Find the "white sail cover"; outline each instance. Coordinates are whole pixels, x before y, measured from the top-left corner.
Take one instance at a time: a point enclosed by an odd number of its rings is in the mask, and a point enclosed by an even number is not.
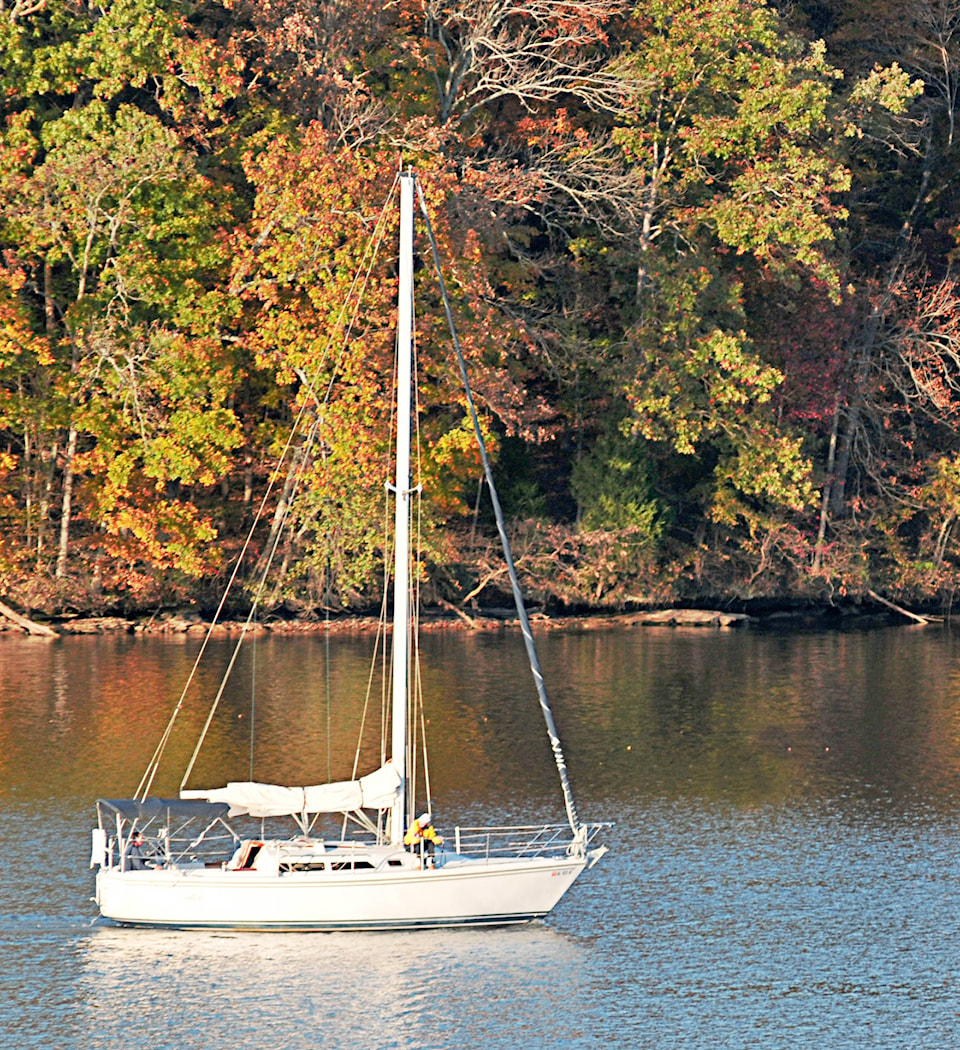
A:
[[[397,797],[401,779],[395,767],[389,762],[379,769],[355,781],[347,781],[301,787],[289,787],[251,782],[230,782],[225,787],[213,789],[194,789],[181,791],[181,798],[225,803],[229,805],[229,816],[249,815],[258,818],[324,813],[348,812],[360,809],[386,809],[393,805]]]

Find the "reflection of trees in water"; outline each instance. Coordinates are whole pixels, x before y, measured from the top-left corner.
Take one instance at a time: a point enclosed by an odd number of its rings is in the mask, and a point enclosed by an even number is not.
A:
[[[588,770],[599,794],[630,800],[649,795],[717,797],[754,805],[802,794],[829,793],[852,783],[871,783],[893,793],[916,792],[919,784],[958,780],[953,738],[960,738],[960,717],[951,682],[953,645],[949,634],[907,628],[867,631],[765,633],[755,629],[722,631],[699,628],[637,628],[611,631],[550,633],[542,643],[544,663],[564,668],[555,700],[572,767]]]
[[[630,628],[589,631],[536,629],[542,659],[576,794],[588,819],[610,817],[592,810],[590,799],[632,800],[653,795],[723,797],[749,805],[866,781],[894,793],[957,786],[960,731],[953,635],[936,629],[774,634],[748,630]],[[60,639],[52,644],[14,637],[0,637],[0,793],[26,798],[124,796],[135,787],[186,679],[200,640],[119,635]],[[550,818],[560,795],[519,632],[439,631],[423,638],[422,663],[432,786],[442,822],[481,820],[483,810],[525,820],[527,807]],[[331,638],[329,687],[324,637],[316,634],[297,637],[262,636],[238,666],[193,777],[193,783],[220,783],[249,774],[250,686],[256,681],[255,776],[272,782],[309,783],[350,775],[373,647],[371,635]],[[154,790],[173,795],[232,643],[218,640],[190,693]],[[362,772],[378,764],[380,687],[374,685]]]

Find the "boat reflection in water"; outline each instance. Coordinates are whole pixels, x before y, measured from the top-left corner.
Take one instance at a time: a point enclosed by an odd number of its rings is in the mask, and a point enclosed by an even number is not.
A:
[[[190,1039],[179,1017],[204,1018],[196,1046],[374,1047],[447,1045],[450,1028],[504,1047],[517,1035],[518,1009],[514,999],[535,1001],[546,1016],[553,1012],[560,1026],[569,1024],[569,1004],[580,995],[584,949],[572,938],[540,924],[531,926],[418,932],[269,935],[215,931],[134,930],[103,926],[91,932],[79,947],[82,984],[89,985],[75,1031],[79,1046],[119,1046],[132,1035],[135,1045],[148,1045],[151,1030],[159,1046],[175,1045],[165,1038]],[[540,1023],[537,1034],[549,1036],[550,1026]],[[557,1030],[557,1045],[562,1045],[563,1031]]]

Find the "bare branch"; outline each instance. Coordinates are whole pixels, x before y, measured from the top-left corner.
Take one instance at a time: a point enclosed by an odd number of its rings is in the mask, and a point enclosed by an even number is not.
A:
[[[11,0],[0,0],[0,15],[5,16],[11,24],[15,24],[21,20],[45,9],[47,5],[47,0]]]
[[[439,122],[468,120],[481,107],[510,97],[526,109],[568,98],[597,111],[618,112],[623,108],[625,90],[623,80],[605,68],[608,57],[602,46],[604,25],[613,17],[624,14],[630,7],[621,0],[579,0],[565,3],[554,0],[468,0],[462,4],[443,0],[428,0],[426,8],[428,34],[437,44],[437,62],[434,73],[440,103]]]

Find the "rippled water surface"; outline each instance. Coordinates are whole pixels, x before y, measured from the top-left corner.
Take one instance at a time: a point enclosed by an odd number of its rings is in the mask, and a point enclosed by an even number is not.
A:
[[[582,816],[616,822],[607,837],[612,852],[578,882],[545,923],[516,928],[393,934],[244,934],[123,930],[97,922],[87,858],[94,798],[132,792],[183,686],[198,640],[131,637],[69,638],[51,643],[0,635],[0,1029],[14,1047],[240,1048],[297,1047],[719,1047],[944,1048],[954,1045],[960,1020],[960,690],[957,637],[947,631],[902,629],[855,633],[785,635],[658,629],[544,633],[539,640]],[[520,645],[514,634],[428,634],[423,655],[435,811],[442,830],[460,820],[560,818],[559,793]],[[248,776],[253,724],[255,776],[298,783],[349,774],[368,673],[367,639],[261,638],[224,703],[197,769],[199,783]],[[157,789],[173,793],[206,708],[187,705]],[[202,673],[199,692],[216,687],[217,667]]]

